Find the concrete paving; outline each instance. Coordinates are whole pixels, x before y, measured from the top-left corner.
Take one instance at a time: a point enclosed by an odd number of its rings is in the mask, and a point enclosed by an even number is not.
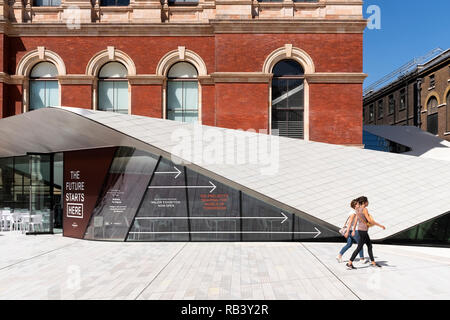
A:
[[[99,242],[73,239],[55,235],[26,236],[16,232],[2,232],[0,236],[0,299],[270,299],[450,299],[450,248],[436,248],[374,245],[375,258],[384,267],[378,270],[355,261],[356,270],[346,270],[344,263],[337,263],[335,256],[344,243],[180,243],[129,243]],[[352,253],[351,248],[344,256],[344,260]]]

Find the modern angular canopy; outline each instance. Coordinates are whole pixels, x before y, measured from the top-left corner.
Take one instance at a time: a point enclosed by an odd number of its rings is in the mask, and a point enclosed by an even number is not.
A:
[[[376,240],[385,239],[421,223],[450,212],[450,162],[320,143],[221,128],[190,124],[146,117],[62,107],[58,108],[45,108],[0,120],[0,157],[17,156],[32,152],[46,153],[114,146],[129,146],[171,158],[184,160],[201,173],[258,195],[262,198],[298,211],[336,230],[345,223],[351,200],[362,195],[368,196],[370,202],[369,209],[374,218],[388,228],[384,231],[378,228],[371,229],[371,237]],[[242,154],[242,150],[253,161],[210,161],[218,154],[224,156]],[[240,138],[248,143],[248,148],[240,149],[239,144],[227,143],[229,137]],[[268,140],[270,152],[266,152]]]

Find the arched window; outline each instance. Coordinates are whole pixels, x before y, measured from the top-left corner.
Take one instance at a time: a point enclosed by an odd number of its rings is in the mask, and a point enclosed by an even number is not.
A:
[[[428,100],[427,105],[427,131],[435,135],[437,135],[439,126],[438,125],[438,101],[436,97],[433,96]]]
[[[109,62],[102,66],[99,72],[98,91],[98,110],[115,112],[127,114],[129,105],[129,98],[127,74],[127,70],[124,65],[118,62]]]
[[[272,94],[272,125],[271,123],[272,132],[277,129],[280,136],[303,139],[304,137],[304,71],[301,65],[297,62],[293,60],[282,60],[273,67]]]
[[[49,62],[41,62],[36,64],[33,68],[30,73],[30,97],[29,110],[35,110],[40,108],[59,105],[59,89],[58,82],[56,78],[58,74],[57,69],[55,65]]]
[[[188,62],[178,62],[173,65],[168,72],[167,91],[167,119],[185,122],[197,122],[199,118],[199,113],[198,109],[199,103],[198,74],[196,68]]]

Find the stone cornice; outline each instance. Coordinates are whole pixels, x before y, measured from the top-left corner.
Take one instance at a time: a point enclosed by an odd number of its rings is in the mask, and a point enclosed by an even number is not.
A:
[[[367,74],[363,73],[314,73],[312,74],[305,74],[305,79],[310,83],[343,83],[347,84],[349,83],[362,84],[367,76]]]
[[[219,19],[210,20],[210,22],[214,28],[214,33],[363,33],[363,32],[368,22],[364,19],[341,19],[337,20],[327,19],[295,19],[285,20],[277,18],[278,19],[238,20],[217,20]]]
[[[71,29],[67,28],[65,23],[0,23],[0,33],[4,33],[10,36],[128,36],[211,36],[217,33],[300,33],[362,33],[366,25],[366,20],[362,19],[335,20],[323,19],[299,19],[291,20],[267,19],[265,20],[211,20],[210,23],[81,23],[79,29]]]
[[[203,84],[226,83],[269,83],[272,79],[272,73],[254,72],[215,72],[208,75],[198,77],[199,82]],[[367,74],[361,73],[313,73],[311,74],[305,74],[305,79],[310,83],[343,83],[347,84],[350,83],[361,84],[367,76]],[[96,77],[80,74],[74,74],[70,75],[58,76],[57,78],[61,85],[90,85],[94,83]],[[165,77],[151,74],[143,74],[127,77],[131,85],[161,85],[165,82]],[[10,75],[0,71],[0,83],[15,84],[22,84],[26,78],[22,76]]]

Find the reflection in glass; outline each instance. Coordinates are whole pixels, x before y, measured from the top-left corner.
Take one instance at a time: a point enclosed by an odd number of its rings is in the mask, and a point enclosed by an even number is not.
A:
[[[274,76],[272,82],[272,125],[273,133],[278,133],[279,135],[294,138],[303,138],[303,132],[304,88],[303,69],[296,61],[290,60],[282,60],[275,65],[273,69]]]
[[[53,190],[52,189],[51,175],[50,171],[52,170],[51,163],[51,155],[30,155],[30,162],[31,185],[30,194],[30,219],[29,232],[50,232],[51,226],[51,215]]]
[[[124,65],[118,62],[109,62],[100,69],[98,85],[98,109],[104,111],[116,112],[126,114],[128,113],[129,97],[128,89],[127,70]]]
[[[145,152],[126,147],[120,147],[117,151],[105,182],[104,187],[94,211],[85,235],[85,239],[98,239],[124,241],[129,230],[133,219],[135,215],[157,163],[157,157]]]
[[[241,226],[240,211],[240,196],[239,191],[191,170],[187,169],[187,186],[194,186],[199,188],[188,188],[189,212],[191,218],[191,241],[240,241],[240,230]],[[216,186],[214,192],[210,192],[210,181]]]
[[[41,62],[36,64],[31,71],[29,85],[30,83],[30,100],[29,111],[34,110],[45,107],[53,106],[57,106],[59,103],[59,86],[56,77],[58,74],[57,69],[55,65],[49,62]]]
[[[157,168],[144,197],[141,207],[135,219],[128,238],[129,241],[189,241],[189,233],[186,195],[185,180],[184,168],[176,165],[168,160],[161,158]],[[181,172],[178,176],[177,168]]]
[[[167,92],[167,119],[185,122],[198,122],[198,107],[199,103],[198,99],[199,95],[197,76],[198,78],[197,70],[190,63],[184,62],[178,62],[171,67],[168,73]]]
[[[384,240],[385,243],[398,243],[423,244],[450,245],[450,212],[436,218],[422,223],[416,226]]]

